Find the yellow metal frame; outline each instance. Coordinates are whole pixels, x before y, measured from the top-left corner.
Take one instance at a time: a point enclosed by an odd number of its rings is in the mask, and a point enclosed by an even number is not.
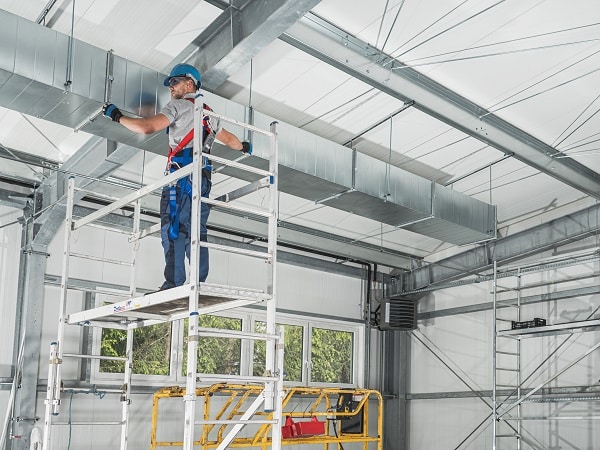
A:
[[[296,419],[316,417],[324,422],[325,434],[313,436],[282,439],[282,445],[315,444],[322,444],[325,450],[330,449],[330,444],[334,444],[333,449],[341,449],[342,443],[363,443],[363,450],[368,450],[371,442],[371,448],[382,450],[382,427],[383,413],[382,396],[378,391],[366,389],[318,388],[291,387],[284,390],[282,405],[284,418],[288,416]],[[203,421],[238,420],[245,411],[245,407],[263,393],[264,385],[243,385],[220,383],[209,387],[197,388],[196,393],[198,401],[203,401]],[[186,388],[176,386],[160,389],[154,394],[152,412],[151,444],[150,449],[155,450],[159,447],[175,447],[184,445],[182,441],[157,441],[159,399],[184,397]],[[252,437],[235,437],[228,448],[237,448],[256,447],[265,450],[271,446],[270,432],[273,425],[268,423],[253,426],[258,428]],[[200,438],[193,445],[204,450],[216,448],[222,440],[225,433],[232,425],[228,424],[203,424]],[[341,428],[336,432],[330,422],[335,418],[351,417],[363,414],[363,433],[341,433]],[[336,408],[337,400],[341,394],[352,396],[358,403],[354,411],[337,412]],[[377,433],[369,434],[369,407],[371,398],[377,401]],[[218,411],[211,412],[211,398],[216,395],[228,397]],[[255,420],[273,420],[272,412],[255,412]],[[294,410],[303,399],[302,411]]]

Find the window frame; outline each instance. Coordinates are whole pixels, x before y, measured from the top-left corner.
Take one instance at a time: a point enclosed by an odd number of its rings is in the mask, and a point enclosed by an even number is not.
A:
[[[321,319],[318,321],[309,321],[308,335],[307,339],[308,341],[306,363],[306,370],[308,373],[307,387],[321,387],[334,386],[344,388],[351,388],[363,386],[364,370],[364,324],[354,326],[327,319]],[[352,365],[351,369],[352,379],[350,383],[329,383],[312,381],[312,372],[313,364],[311,359],[312,351],[312,332],[314,328],[325,329],[333,331],[348,332],[352,334],[352,357],[351,361]]]
[[[317,318],[287,313],[278,313],[276,323],[282,325],[301,326],[303,330],[301,381],[289,381],[284,379],[284,384],[290,386],[355,388],[364,385],[365,324],[363,323],[325,318]],[[311,380],[311,352],[312,348],[311,337],[314,328],[352,333],[352,383],[331,383],[315,382]],[[178,384],[185,384],[186,380],[182,373],[184,346],[183,338],[184,334],[184,319],[171,322],[171,345],[169,362],[170,366],[169,375],[132,374],[132,381],[140,385],[155,385],[160,386]],[[242,331],[253,332],[256,322],[266,322],[266,311],[252,308],[239,308],[234,311],[230,310],[219,311],[210,315],[242,320]],[[227,380],[246,382],[253,372],[254,356],[254,341],[249,339],[241,339],[240,375],[228,375]],[[124,375],[120,373],[114,373],[100,372],[100,359],[94,358],[91,362],[90,382],[95,384],[122,383]],[[100,354],[101,344],[102,328],[95,326],[92,335],[92,350],[95,355]],[[223,380],[223,375],[213,374],[203,374],[201,383],[209,384]],[[107,301],[101,296],[97,296],[96,305]]]

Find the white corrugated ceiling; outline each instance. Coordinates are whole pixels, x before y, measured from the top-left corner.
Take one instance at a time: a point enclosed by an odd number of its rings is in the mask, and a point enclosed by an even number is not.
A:
[[[412,67],[519,128],[572,157],[594,171],[600,171],[600,152],[598,148],[600,91],[600,2],[593,0],[566,2],[562,0],[370,0],[322,0],[312,12]],[[261,112],[342,144],[381,120],[388,119],[353,142],[357,150],[497,206],[500,231],[503,235],[591,205],[596,200],[514,159],[504,159],[501,152],[411,107],[391,117],[404,103],[277,39],[217,89],[215,93]],[[72,0],[57,1],[45,19],[46,25],[68,35],[74,17],[74,37],[159,71],[165,72],[175,57],[222,11],[211,3],[192,0],[128,2],[113,0],[76,0]],[[283,194],[281,205],[283,220],[429,258],[452,245]],[[63,163],[91,136],[0,108],[0,145]],[[12,1],[0,0],[0,8],[34,21],[49,3],[45,0]],[[140,182],[141,156],[131,161],[113,175]],[[146,161],[155,161],[144,170],[145,182],[162,175],[162,158],[148,154]],[[8,164],[1,170],[25,179],[38,169]],[[216,194],[232,183],[216,183]]]

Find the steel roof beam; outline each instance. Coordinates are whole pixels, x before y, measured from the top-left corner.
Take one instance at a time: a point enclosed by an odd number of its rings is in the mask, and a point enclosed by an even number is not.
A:
[[[595,198],[600,198],[600,174],[570,158],[565,158],[563,153],[440,84],[381,51],[312,13],[308,13],[279,38],[283,41],[404,102],[414,101],[413,107],[477,139],[574,188]]]
[[[214,21],[175,58],[175,62],[188,62],[196,66],[202,74],[204,88],[210,91],[215,89],[220,85],[230,76],[235,73],[264,48],[271,43],[313,7],[322,0],[237,0],[228,5],[215,21]]]
[[[589,237],[597,234],[600,229],[600,205],[596,204],[588,208],[553,220],[512,235],[493,241],[458,254],[412,270],[402,275],[402,282],[393,287],[397,291],[390,295],[401,295],[405,293],[418,294],[418,290],[426,288],[430,291],[437,284],[441,284],[440,288],[444,287],[443,283],[483,272],[492,269],[494,259],[501,266],[528,256],[533,255]]]

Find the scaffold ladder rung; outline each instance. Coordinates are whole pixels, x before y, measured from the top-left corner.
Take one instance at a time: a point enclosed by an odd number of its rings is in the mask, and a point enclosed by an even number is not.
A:
[[[216,244],[207,242],[202,242],[199,244],[203,247],[219,250],[231,253],[239,254],[264,259],[269,262],[272,258],[272,255],[267,252],[263,252],[236,247],[229,246],[220,244]]]
[[[262,178],[264,179],[257,180],[247,185],[224,194],[219,196],[215,198],[215,200],[227,203],[264,188],[269,186],[269,178]]]
[[[237,382],[260,383],[272,383],[278,381],[280,377],[272,376],[244,376],[232,375],[228,379]],[[202,374],[197,377],[196,381],[199,382],[214,380],[213,381],[219,380],[223,380],[223,375],[206,374]]]
[[[242,170],[258,174],[259,175],[267,177],[271,177],[274,175],[268,171],[251,166],[231,160],[224,158],[218,157],[214,155],[203,154],[203,156],[209,157],[213,162],[218,162],[227,166],[233,167]]]
[[[126,357],[117,357],[98,355],[73,354],[69,353],[63,353],[63,357],[68,357],[86,359],[110,360],[115,361],[126,361],[129,359]]]
[[[52,425],[69,425],[80,426],[101,425],[122,426],[124,422],[120,421],[107,421],[103,422],[95,421],[72,421],[68,422],[53,422]]]
[[[262,217],[269,218],[273,217],[273,213],[266,209],[262,209],[251,207],[246,207],[225,202],[214,199],[203,198],[202,202],[213,206],[217,206],[221,207],[225,209],[229,209],[244,213],[250,214]]]
[[[93,255],[82,254],[78,253],[73,253],[72,251],[69,256],[83,259],[87,259],[95,261],[103,262],[113,264],[126,266],[131,267],[133,263],[129,262],[123,261],[106,258],[93,256]]]
[[[238,338],[246,339],[259,340],[277,340],[280,338],[276,335],[261,333],[257,333],[247,332],[235,330],[231,330],[208,328],[204,328],[200,327],[202,328],[198,328],[198,336],[213,337]]]

